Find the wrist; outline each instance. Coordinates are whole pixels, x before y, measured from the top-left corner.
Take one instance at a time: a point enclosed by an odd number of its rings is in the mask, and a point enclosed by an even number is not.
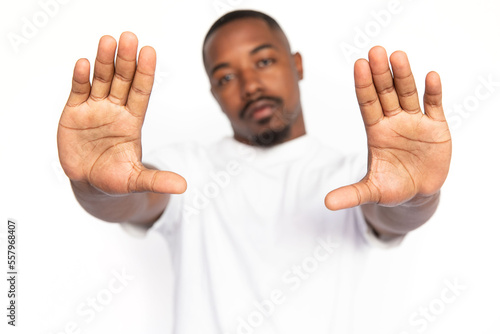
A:
[[[79,181],[69,180],[74,194],[79,203],[84,207],[86,203],[102,200],[104,194],[96,188],[89,183],[84,181]]]
[[[70,183],[74,192],[77,197],[90,197],[99,199],[113,197],[123,197],[129,194],[110,194],[93,185],[87,181],[78,181],[70,179]]]
[[[440,196],[440,191],[439,189],[436,193],[429,195],[418,194],[406,202],[401,204],[401,206],[408,207],[417,207],[429,205],[430,203],[438,201]]]

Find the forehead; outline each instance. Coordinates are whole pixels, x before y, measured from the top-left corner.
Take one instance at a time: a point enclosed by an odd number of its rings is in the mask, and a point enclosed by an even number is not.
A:
[[[270,28],[268,24],[264,20],[256,18],[245,18],[230,22],[222,26],[209,37],[205,45],[204,49],[206,60],[206,65],[208,68],[216,62],[224,60],[222,58],[235,54],[249,52],[255,47],[262,44],[271,44],[280,50],[286,51],[286,43],[285,38],[279,31]]]

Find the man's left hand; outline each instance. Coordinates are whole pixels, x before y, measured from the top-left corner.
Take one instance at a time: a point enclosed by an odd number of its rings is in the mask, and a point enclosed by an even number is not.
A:
[[[405,203],[417,202],[424,198],[438,193],[446,178],[449,170],[452,149],[450,133],[442,105],[442,91],[439,75],[435,72],[428,73],[425,81],[424,112],[420,108],[416,86],[406,54],[401,51],[394,52],[390,58],[393,74],[390,69],[385,49],[377,45],[369,51],[369,61],[360,58],[354,65],[354,73],[356,93],[367,135],[368,147],[368,170],[364,178],[359,182],[333,190],[325,197],[325,206],[331,210],[344,209],[367,203],[375,203],[385,206],[395,206]]]

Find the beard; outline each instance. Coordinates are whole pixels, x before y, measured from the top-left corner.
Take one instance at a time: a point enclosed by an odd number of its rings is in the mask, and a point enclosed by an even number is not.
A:
[[[280,129],[267,129],[260,133],[251,137],[250,140],[254,145],[262,147],[270,147],[283,142],[289,137],[290,131],[290,125],[288,124]]]
[[[256,122],[265,128],[257,134],[252,134],[246,138],[252,145],[262,147],[271,147],[277,144],[279,144],[285,141],[290,137],[291,127],[297,116],[295,113],[288,114],[285,109],[283,98],[272,96],[260,96],[260,97],[246,103],[246,104],[239,113],[240,119],[244,119],[248,112],[248,109],[252,103],[262,100],[269,100],[273,102],[276,109],[272,115]]]

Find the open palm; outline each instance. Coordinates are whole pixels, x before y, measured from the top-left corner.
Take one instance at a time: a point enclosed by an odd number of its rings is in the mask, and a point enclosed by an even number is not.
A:
[[[373,47],[369,54],[369,62],[363,59],[357,61],[354,70],[356,93],[366,130],[368,145],[368,170],[366,176],[359,182],[333,190],[325,197],[325,204],[331,211],[368,203],[376,203],[386,206],[395,206],[406,202],[417,196],[430,196],[439,191],[447,176],[451,158],[451,138],[441,102],[442,98],[440,78],[437,73],[431,72],[427,75],[423,100],[425,113],[422,113],[414,80],[406,54],[400,51],[393,53],[390,58],[393,74],[390,70],[386,52],[382,47]]]
[[[75,66],[71,93],[59,121],[57,138],[59,154],[62,168],[71,180],[79,182],[87,182],[93,186],[109,194],[120,194],[149,191],[165,193],[182,193],[186,187],[185,180],[177,173],[148,169],[142,163],[141,131],[154,79],[156,56],[154,49],[150,47],[142,48],[136,65],[138,40],[134,34],[128,32],[121,35],[115,64],[116,41],[111,36],[103,36],[100,41],[95,64],[94,77],[91,87],[89,80],[90,65],[86,59],[80,59]]]

